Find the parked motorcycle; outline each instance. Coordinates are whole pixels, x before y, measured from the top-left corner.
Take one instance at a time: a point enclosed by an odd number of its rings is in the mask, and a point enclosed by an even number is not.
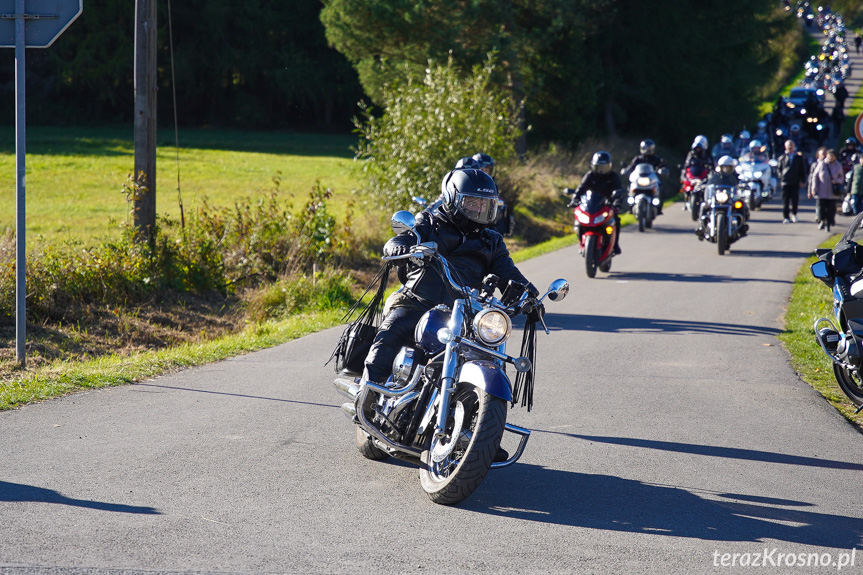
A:
[[[589,278],[594,278],[598,269],[604,272],[610,271],[612,260],[614,256],[614,247],[618,232],[615,218],[619,210],[618,206],[619,200],[610,201],[602,194],[589,190],[581,196],[578,206],[574,206],[574,229],[579,236],[580,252],[585,259],[586,273]],[[566,188],[563,193],[572,194],[572,190]]]
[[[729,248],[730,244],[738,240],[748,232],[749,207],[743,202],[734,186],[725,186],[713,184],[707,184],[705,188],[706,199],[701,208],[701,225],[699,239],[706,240],[717,244],[718,255],[723,255]]]
[[[699,216],[699,209],[704,199],[704,194],[703,185],[708,175],[708,170],[706,167],[698,168],[691,166],[684,170],[681,191],[684,201],[684,208],[689,210],[693,221],[697,221]],[[677,167],[682,170],[682,165]]]
[[[827,318],[819,318],[813,325],[817,342],[832,362],[835,379],[845,395],[858,407],[858,413],[863,407],[863,334],[863,247],[856,242],[863,240],[863,212],[854,219],[842,238],[833,249],[816,249],[819,260],[811,265],[811,274],[832,289],[835,323]]]
[[[643,163],[637,165],[629,175],[629,195],[627,200],[638,223],[639,232],[644,232],[646,228],[652,228],[653,222],[657,216],[659,207],[661,203],[660,183],[658,175],[651,164]]]
[[[426,312],[417,324],[413,342],[402,348],[393,364],[393,374],[383,386],[370,383],[360,386],[359,379],[336,378],[334,386],[351,400],[341,407],[355,424],[355,442],[361,454],[368,459],[381,460],[393,456],[419,462],[421,486],[435,503],[450,505],[463,501],[480,485],[490,468],[501,468],[515,463],[522,455],[531,431],[506,422],[508,401],[514,404],[520,393],[523,405],[532,403],[533,373],[535,367],[528,357],[512,357],[506,354],[506,342],[511,333],[513,316],[537,313],[544,329],[540,305],[547,296],[550,301],[561,301],[569,291],[569,283],[564,279],[555,280],[542,297],[532,296],[524,286],[511,282],[504,289],[500,300],[493,296],[499,279],[492,275],[487,277],[480,291],[462,286],[453,278],[447,261],[437,250],[433,242],[421,244],[417,233],[417,244],[409,254],[383,258],[388,261],[408,259],[441,276],[457,296],[452,308],[441,305]],[[504,432],[514,433],[520,439],[515,453],[503,461],[495,461]],[[413,214],[404,211],[394,214],[391,225],[397,234],[413,230],[416,223]],[[505,364],[512,364],[518,374],[514,387],[505,371]],[[521,349],[530,350],[535,343],[527,337]]]

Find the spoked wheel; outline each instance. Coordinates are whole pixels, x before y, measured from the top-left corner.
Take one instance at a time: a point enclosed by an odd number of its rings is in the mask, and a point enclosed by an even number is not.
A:
[[[424,451],[421,458],[423,463],[420,469],[420,483],[432,501],[439,504],[452,505],[463,501],[480,485],[491,466],[500,444],[506,420],[507,405],[505,401],[471,385],[461,384],[452,398],[451,409],[446,437],[433,437],[428,450]]]
[[[377,446],[369,435],[366,434],[359,425],[355,425],[355,443],[362,456],[368,459],[379,461],[384,460],[390,457],[388,453]]]
[[[597,237],[593,235],[590,235],[585,238],[584,247],[584,253],[587,277],[593,278],[596,276],[597,266],[596,261]]]
[[[716,216],[716,222],[717,228],[716,232],[718,253],[720,256],[724,254],[728,247],[728,228],[726,218],[726,214],[721,213]]]
[[[834,374],[838,384],[847,397],[857,406],[863,405],[863,382],[859,373],[853,373],[838,364],[833,363]]]

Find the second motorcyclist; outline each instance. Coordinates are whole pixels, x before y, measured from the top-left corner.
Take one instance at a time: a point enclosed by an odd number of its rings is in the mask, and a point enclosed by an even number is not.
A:
[[[573,207],[578,205],[581,196],[589,190],[603,195],[615,209],[615,224],[617,228],[616,241],[613,249],[615,254],[619,255],[621,251],[619,244],[620,232],[620,219],[619,215],[620,203],[625,192],[620,178],[617,172],[612,169],[612,159],[610,153],[603,151],[597,151],[592,157],[589,171],[585,174],[579,186],[572,192],[573,197],[568,206]]]
[[[621,174],[629,174],[638,164],[646,163],[652,165],[659,177],[659,171],[666,166],[665,160],[658,156],[655,150],[656,146],[654,141],[650,139],[644,139],[639,146],[639,154],[632,159],[628,166],[621,171]],[[662,195],[660,186],[659,196],[658,215],[662,215]]]
[[[717,163],[716,170],[708,178],[706,182],[706,186],[731,186],[736,187],[738,184],[738,179],[735,170],[738,162],[730,156],[723,156]],[[705,223],[706,214],[702,208],[702,215],[699,219],[699,225],[695,232],[700,241],[704,239]],[[740,237],[744,236],[748,230],[748,224],[744,223],[740,230]],[[748,220],[748,208],[744,202],[743,209],[747,211],[747,217],[744,219]]]

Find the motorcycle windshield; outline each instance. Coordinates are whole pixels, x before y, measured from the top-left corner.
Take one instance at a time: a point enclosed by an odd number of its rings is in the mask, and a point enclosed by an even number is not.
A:
[[[862,212],[856,216],[846,231],[839,243],[848,242],[861,243],[861,239],[863,239],[863,212]]]
[[[601,208],[606,202],[605,196],[597,192],[589,190],[582,196],[580,205],[582,209],[589,214],[593,214],[600,211]]]

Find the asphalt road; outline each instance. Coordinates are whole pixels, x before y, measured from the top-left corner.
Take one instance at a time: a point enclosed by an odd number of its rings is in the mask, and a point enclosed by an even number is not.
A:
[[[362,458],[353,445],[351,424],[339,409],[342,398],[331,385],[332,371],[323,365],[342,330],[332,329],[271,349],[130,386],[90,391],[0,414],[0,574],[169,573],[689,573],[750,571],[721,565],[726,561],[767,563],[760,571],[789,573],[787,554],[817,554],[818,561],[851,561],[851,549],[863,546],[863,519],[858,494],[863,462],[861,435],[795,375],[777,338],[796,269],[826,234],[816,229],[812,206],[804,203],[798,224],[783,225],[777,200],[754,214],[751,233],[720,258],[714,245],[696,240],[688,214],[673,206],[645,234],[626,228],[612,272],[589,281],[576,248],[567,248],[520,265],[538,287],[564,276],[573,285],[568,299],[547,305],[551,335],[540,334],[534,410],[513,409],[508,420],[534,430],[523,458],[513,467],[492,471],[471,498],[457,507],[436,506],[420,489],[417,469],[400,461],[374,462]],[[859,572],[863,551],[852,557]]]

